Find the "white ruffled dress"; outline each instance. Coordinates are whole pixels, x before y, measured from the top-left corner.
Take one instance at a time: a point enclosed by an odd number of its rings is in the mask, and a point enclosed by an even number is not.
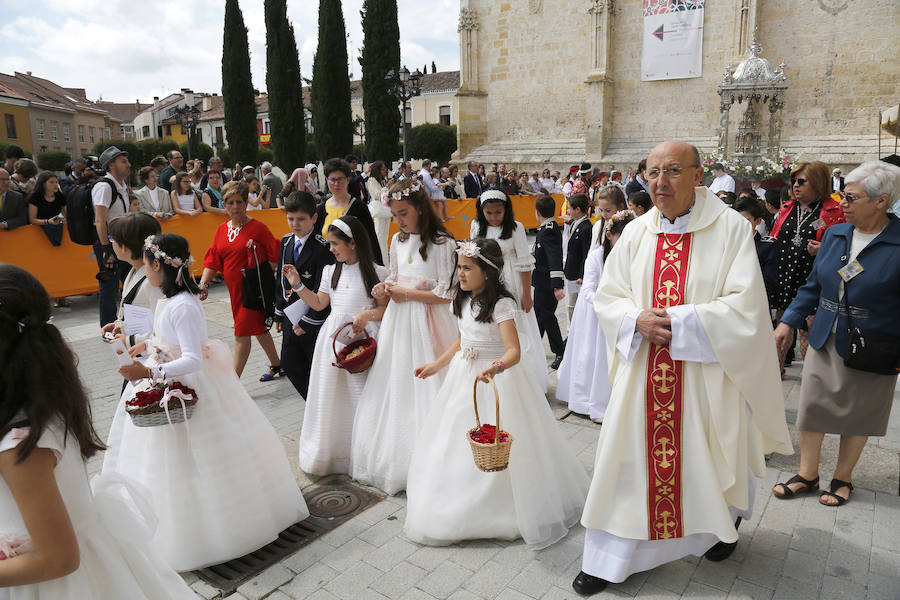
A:
[[[467,437],[468,430],[476,426],[472,386],[477,375],[506,353],[498,323],[515,318],[517,308],[511,299],[503,298],[495,305],[492,323],[477,323],[468,302],[459,321],[461,349],[451,361],[447,375],[419,436],[409,473],[405,533],[411,540],[428,545],[447,545],[463,540],[489,538],[510,540],[519,538],[536,547],[546,547],[563,538],[580,517],[590,481],[588,474],[561,430],[546,400],[540,392],[529,364],[520,362],[495,377],[500,399],[500,427],[513,436],[508,468],[500,472],[483,472],[476,467]],[[496,423],[496,402],[490,385],[478,383],[478,409],[482,423]]]
[[[542,391],[546,394],[548,387],[548,364],[543,341],[533,309],[526,313],[520,305],[524,293],[521,273],[526,272],[531,273],[534,268],[534,257],[530,250],[524,226],[518,220],[512,236],[507,239],[500,239],[502,227],[488,226],[485,237],[496,241],[500,246],[504,259],[503,276],[505,285],[515,298],[517,303],[516,326],[519,336],[523,360],[529,360],[533,365],[534,373]],[[478,232],[478,221],[473,221],[470,230],[471,237],[476,237]]]
[[[343,264],[337,288],[333,290],[331,283],[335,265],[329,265],[324,268],[318,292],[329,293],[331,311],[321,329],[316,342],[311,371],[315,376],[311,377],[299,440],[299,466],[306,473],[320,475],[350,472],[351,438],[357,404],[370,370],[355,374],[334,366],[333,338],[338,329],[355,318],[358,314],[375,306],[375,301],[369,296],[358,263],[351,265]],[[381,282],[388,275],[387,268],[375,264],[376,272]],[[377,336],[378,322],[371,322],[366,331],[373,337]],[[379,348],[375,352],[390,352],[390,348]]]
[[[54,423],[46,427],[36,447],[51,450],[57,459],[54,476],[78,540],[80,563],[77,570],[63,577],[34,584],[0,588],[0,600],[183,600],[193,600],[196,595],[150,543],[156,523],[145,488],[117,474],[105,474],[94,478],[90,485],[77,441],[71,434],[64,439],[62,424]],[[5,481],[0,477],[0,536],[4,539],[27,539],[27,531],[17,505]],[[12,450],[27,436],[27,429],[13,429],[0,442],[0,451]]]
[[[603,270],[603,246],[597,246],[590,251],[586,260],[582,289],[579,293],[569,331],[567,346],[560,368],[556,395],[559,400],[567,402],[570,410],[578,414],[589,416],[593,420],[603,420],[612,390],[609,381],[605,338],[594,309],[594,295]]]
[[[196,391],[198,399],[192,418],[185,422],[153,427],[136,427],[125,411],[125,402],[135,396],[135,386],[129,384],[122,396],[109,435],[102,473],[119,473],[136,480],[150,490],[159,522],[153,544],[177,571],[193,570],[232,559],[253,551],[276,539],[281,530],[310,516],[277,433],[236,377],[229,348],[221,341],[208,339],[206,317],[198,299],[185,291],[158,303],[152,345],[163,350],[165,358],[149,357],[148,365],[163,359],[165,374]]]
[[[443,377],[437,376],[424,380],[414,377],[414,368],[434,361],[457,337],[456,321],[448,304],[426,304],[419,302],[399,302],[390,301],[382,320],[378,338],[379,350],[370,370],[357,407],[352,436],[351,474],[354,479],[380,489],[389,494],[395,494],[405,489],[410,460],[416,438],[437,396]],[[429,244],[426,262],[419,253],[420,235],[412,234],[403,242],[396,233],[390,248],[391,272],[386,281],[417,290],[428,290],[442,298],[451,299],[456,245],[451,237],[441,244]]]

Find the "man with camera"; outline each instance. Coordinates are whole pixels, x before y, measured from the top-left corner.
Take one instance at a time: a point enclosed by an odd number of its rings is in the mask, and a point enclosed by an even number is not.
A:
[[[107,223],[129,211],[130,194],[126,180],[130,171],[130,163],[127,153],[111,145],[100,156],[101,167],[106,170],[106,174],[95,183],[91,191],[97,237],[93,247],[99,270],[97,277],[99,284],[99,306],[101,327],[116,320],[118,304],[119,283],[123,281],[131,267],[129,263],[117,259],[108,235]]]

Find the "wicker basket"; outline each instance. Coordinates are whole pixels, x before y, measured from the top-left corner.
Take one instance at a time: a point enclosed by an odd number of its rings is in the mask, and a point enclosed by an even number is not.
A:
[[[184,422],[192,417],[197,400],[196,394],[187,387],[187,392],[191,394],[190,398],[185,399],[177,397],[170,397],[168,403],[168,412],[157,402],[141,407],[126,407],[126,411],[131,418],[134,425],[138,427],[154,427]]]
[[[339,351],[336,349],[337,337],[345,328],[353,326],[353,322],[348,322],[338,329],[333,336],[333,351],[336,362],[331,364],[336,367],[346,370],[351,373],[360,373],[370,368],[374,361],[377,350],[376,340],[363,329],[364,339],[353,342],[345,346]],[[359,353],[351,358],[347,358],[349,354],[360,348],[363,350]]]
[[[496,418],[497,422],[495,434],[495,439],[493,443],[483,443],[472,439],[472,433],[481,428],[481,422],[479,416],[477,402],[477,390],[478,378],[473,385],[473,397],[477,427],[466,432],[466,438],[470,445],[475,463],[477,468],[486,472],[499,472],[508,468],[511,445],[514,440],[513,436],[500,428],[500,418],[499,393],[495,383],[491,380],[496,402]],[[506,434],[508,438],[504,441],[500,441],[501,434]]]
[[[141,414],[137,413],[129,412],[133,423],[137,427],[155,427],[184,422],[191,417],[195,407],[196,400],[191,404],[185,402],[185,407],[183,410],[180,403],[175,407],[170,408],[167,415],[163,408],[155,412]]]

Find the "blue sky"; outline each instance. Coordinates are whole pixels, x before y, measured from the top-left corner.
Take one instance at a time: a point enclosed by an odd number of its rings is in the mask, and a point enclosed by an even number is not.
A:
[[[34,75],[47,78],[66,87],[86,87],[89,98],[126,102],[147,102],[187,86],[198,92],[221,92],[221,55],[224,0],[77,0],[31,0],[27,2],[0,0],[4,17],[0,29],[4,50],[0,57],[0,73],[32,71]],[[460,0],[399,0],[402,61],[414,70],[434,61],[440,71],[459,69],[457,22]],[[294,25],[304,78],[310,76],[317,42],[318,3],[313,0],[288,0],[288,14]],[[265,31],[262,0],[240,0],[248,32],[254,85],[260,90],[265,90]],[[362,0],[343,0],[343,12],[349,36],[348,49],[355,79],[360,77],[357,53],[362,43],[360,15]]]

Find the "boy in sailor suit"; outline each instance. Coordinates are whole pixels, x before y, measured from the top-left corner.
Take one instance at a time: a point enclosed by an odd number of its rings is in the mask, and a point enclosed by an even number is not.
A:
[[[562,361],[565,345],[562,338],[555,312],[559,301],[565,297],[563,285],[562,233],[554,218],[555,202],[551,196],[541,196],[536,202],[537,217],[542,223],[538,231],[534,248],[535,266],[532,276],[532,282],[534,289],[534,310],[541,336],[546,331],[551,350],[556,356],[550,368],[557,369]]]
[[[295,327],[285,313],[286,308],[297,302],[302,302],[282,274],[284,264],[293,264],[300,275],[302,284],[310,290],[318,290],[324,267],[335,262],[328,243],[322,236],[314,233],[317,218],[315,197],[304,191],[293,191],[285,201],[284,207],[291,232],[282,237],[276,275],[280,285],[280,292],[276,297],[276,329],[283,332],[281,360],[281,366],[298,392],[305,399],[308,391],[311,365],[318,333],[329,313],[329,306],[319,312],[308,308]]]

